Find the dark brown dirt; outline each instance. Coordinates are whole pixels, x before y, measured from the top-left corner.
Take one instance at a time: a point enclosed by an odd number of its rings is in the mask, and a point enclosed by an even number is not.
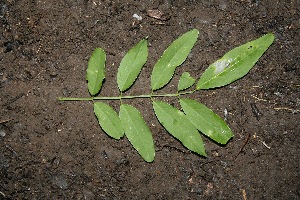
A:
[[[285,1],[259,0],[230,1],[206,0],[199,1],[185,0],[118,1],[60,0],[47,1],[37,0],[1,0],[0,5],[0,134],[0,199],[244,199],[300,199],[299,164],[299,111],[300,107],[299,30],[300,26],[299,11],[300,2],[296,0]],[[173,81],[160,92],[174,92],[178,75],[187,70],[195,77],[199,77],[209,64],[231,49],[246,42],[257,38],[268,32],[273,32],[277,39],[248,75],[230,85],[219,89],[199,92],[191,96],[205,104],[223,117],[225,108],[229,113],[226,119],[236,136],[226,145],[221,147],[205,137],[208,158],[200,157],[188,151],[162,128],[154,116],[150,100],[141,99],[127,102],[139,108],[152,132],[156,147],[156,157],[153,163],[145,163],[126,139],[116,141],[108,137],[100,128],[93,113],[92,102],[59,102],[56,98],[64,96],[81,97],[88,96],[85,74],[88,59],[95,47],[102,47],[107,53],[107,77],[100,95],[107,96],[117,96],[116,72],[120,61],[129,48],[145,37],[149,37],[149,59],[135,84],[127,93],[132,94],[150,93],[150,75],[154,64],[167,46],[177,37],[192,28],[200,30],[199,39],[186,62],[177,70]],[[146,15],[148,9],[160,9],[165,15],[165,21],[152,18]],[[132,17],[135,12],[143,18],[140,22]],[[119,102],[108,102],[118,110]],[[176,99],[167,99],[171,103],[176,104]],[[255,105],[261,114],[254,113]]]

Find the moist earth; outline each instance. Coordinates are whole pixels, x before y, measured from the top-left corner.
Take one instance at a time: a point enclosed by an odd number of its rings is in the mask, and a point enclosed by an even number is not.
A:
[[[192,0],[109,1],[83,0],[18,0],[0,0],[0,181],[0,199],[244,199],[300,199],[299,164],[299,121],[300,103],[299,36],[300,20],[299,1],[247,0],[242,1]],[[176,70],[173,80],[159,93],[175,93],[179,76],[186,70],[197,79],[211,63],[233,48],[271,32],[275,35],[276,40],[246,76],[227,86],[221,88],[196,92],[187,96],[203,103],[225,119],[234,133],[234,137],[225,145],[220,145],[203,136],[208,157],[202,157],[187,150],[160,125],[155,116],[149,99],[137,99],[123,101],[138,108],[151,130],[155,143],[156,155],[154,163],[145,163],[125,137],[119,141],[109,138],[100,127],[94,114],[92,101],[59,102],[58,97],[89,97],[85,77],[88,59],[96,47],[102,47],[107,54],[106,77],[100,96],[119,96],[116,79],[119,63],[128,50],[146,36],[149,44],[148,60],[135,83],[125,95],[150,94],[150,76],[154,65],[163,52],[174,39],[191,29],[200,30],[199,38],[187,60]],[[169,103],[178,107],[177,98],[164,98]],[[120,101],[108,101],[118,112]]]

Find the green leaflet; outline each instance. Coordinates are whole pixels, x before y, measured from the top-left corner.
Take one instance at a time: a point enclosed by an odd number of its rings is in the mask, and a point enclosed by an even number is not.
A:
[[[274,40],[274,36],[271,32],[253,41],[249,42],[234,49],[225,54],[222,58],[216,61],[208,67],[201,77],[197,84],[196,88],[197,90],[204,89],[219,87],[226,85],[246,75],[249,71],[268,48],[272,44]]]
[[[181,76],[178,84],[178,91],[180,91],[186,89],[190,87],[195,83],[195,79],[193,77],[192,78],[188,72],[184,72]]]
[[[146,62],[147,61],[148,53],[147,40],[143,38],[138,44],[128,51],[129,52],[125,55],[120,64],[117,75],[117,81],[119,89],[121,92],[127,90],[134,82],[138,76],[143,66]]]
[[[120,112],[119,115],[123,126],[125,130],[125,134],[128,139],[133,146],[138,152],[146,162],[151,162],[154,160],[155,152],[154,147],[154,143],[151,132],[141,115],[139,111],[134,107],[126,104],[122,104],[120,108]]]
[[[189,120],[194,124],[197,129],[215,141],[222,144],[226,144],[231,137],[233,137],[233,134],[228,126],[225,121],[224,121],[216,114],[210,109],[208,108],[204,105],[194,100],[190,99],[180,99],[180,104],[184,112]]]
[[[195,29],[192,30],[188,32],[187,32],[177,39],[166,49],[161,57],[155,65],[151,76],[151,87],[153,91],[161,88],[167,84],[171,79],[173,75],[176,68],[177,67],[183,63],[186,59],[198,38],[199,31]]]
[[[113,138],[118,139],[119,139],[124,136],[124,131],[122,127],[121,121],[117,113],[108,105],[104,103],[100,102],[96,102],[95,104],[94,102],[94,112],[97,118],[99,123],[102,128],[107,134]]]
[[[93,96],[97,94],[100,90],[102,85],[102,83],[105,77],[105,67],[106,55],[103,49],[99,48],[97,48],[93,51],[92,55],[89,60],[88,65],[86,79],[88,82],[88,87],[89,93]]]
[[[164,102],[160,101],[153,101],[153,107],[156,115],[161,124],[162,124],[169,133],[182,142],[183,145],[192,151],[193,151],[203,156],[207,156],[206,155],[204,144],[201,137],[199,133],[195,127],[186,116],[184,113],[170,105]]]

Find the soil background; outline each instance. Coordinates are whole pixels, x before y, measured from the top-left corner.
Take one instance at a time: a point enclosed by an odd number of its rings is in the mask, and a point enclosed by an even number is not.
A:
[[[299,55],[300,2],[296,0],[283,1],[263,0],[220,1],[216,0],[152,0],[148,1],[44,0],[1,0],[0,5],[0,182],[0,199],[244,199],[300,199],[299,154],[300,64]],[[150,75],[156,61],[174,39],[194,27],[200,31],[199,38],[189,57],[182,66],[177,69],[173,79],[160,93],[174,93],[181,72],[188,71],[194,77],[199,77],[210,64],[231,49],[270,32],[275,34],[276,40],[251,71],[243,78],[227,86],[213,90],[201,91],[189,96],[205,104],[225,119],[236,136],[222,147],[204,136],[208,157],[204,158],[187,150],[160,125],[153,112],[150,99],[138,99],[125,102],[138,108],[152,131],[155,142],[156,156],[154,163],[145,163],[125,137],[120,142],[110,138],[101,130],[94,115],[92,101],[60,102],[57,97],[89,97],[85,77],[88,59],[96,47],[102,47],[107,53],[106,77],[100,96],[119,96],[116,80],[117,69],[122,58],[129,49],[143,38],[148,37],[149,47],[148,61],[134,85],[126,94],[148,94],[150,90]],[[158,9],[165,14],[158,19],[147,15],[147,10]],[[164,99],[173,105],[178,106],[176,98]],[[118,111],[119,101],[107,102]],[[134,19],[133,14],[141,16],[142,20]]]

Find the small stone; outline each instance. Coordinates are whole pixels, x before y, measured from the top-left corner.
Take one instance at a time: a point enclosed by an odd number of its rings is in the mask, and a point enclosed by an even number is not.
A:
[[[133,14],[133,18],[135,18],[139,21],[143,20],[142,19],[142,17],[137,14]]]
[[[2,124],[0,124],[0,137],[5,137],[6,135],[7,128]]]
[[[57,174],[59,175],[55,175],[52,180],[52,183],[62,189],[67,189],[69,185],[66,179],[62,174]]]
[[[4,130],[0,130],[0,135],[1,137],[5,137],[6,136],[6,132]]]

